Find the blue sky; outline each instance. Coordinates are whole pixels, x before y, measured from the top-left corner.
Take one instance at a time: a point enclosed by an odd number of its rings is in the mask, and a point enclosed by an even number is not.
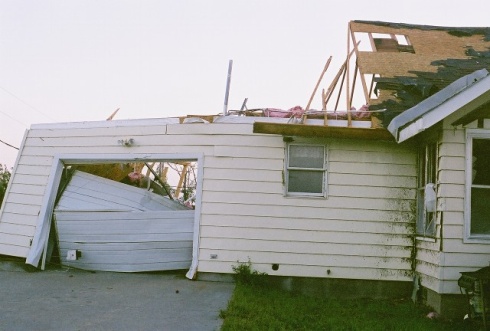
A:
[[[333,56],[332,62],[320,88],[326,88],[346,57],[347,47],[347,25],[350,20],[372,20],[446,26],[489,26],[488,11],[490,7],[487,0],[449,1],[445,0],[393,2],[373,0],[336,3],[318,0],[302,1],[234,1],[230,0],[206,1],[127,1],[123,0],[103,1],[86,0],[82,1],[0,0],[0,139],[18,147],[27,128],[34,123],[104,120],[116,109],[121,108],[115,119],[167,117],[189,114],[219,114],[223,109],[228,61],[233,58],[233,69],[229,101],[229,109],[239,109],[245,97],[249,108],[269,107],[286,109],[298,105],[305,106],[328,57]],[[13,167],[17,151],[0,143],[0,163]],[[311,108],[322,108],[317,96]]]

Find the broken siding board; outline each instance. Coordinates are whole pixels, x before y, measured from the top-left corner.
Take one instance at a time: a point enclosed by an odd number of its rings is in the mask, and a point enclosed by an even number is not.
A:
[[[328,187],[328,191],[329,197],[345,197],[360,198],[367,197],[381,199],[415,199],[416,194],[416,190],[413,188],[390,188],[384,187],[362,186],[336,185],[330,184]]]
[[[329,172],[341,173],[346,174],[369,175],[382,175],[389,176],[393,175],[398,176],[416,176],[416,169],[415,165],[408,165],[386,164],[382,166],[378,164],[370,163],[355,163],[347,162],[329,161],[328,168]]]
[[[299,209],[304,208],[335,208],[350,209],[373,210],[402,211],[411,211],[412,200],[392,199],[355,198],[342,197],[340,198],[330,196],[329,199],[298,199],[294,202],[294,206]],[[263,194],[257,193],[251,196],[247,193],[233,192],[214,192],[204,191],[202,199],[203,203],[211,202],[216,203],[243,204],[246,205],[264,205],[272,208],[276,207],[291,206],[291,199],[285,199],[282,194]]]
[[[253,181],[278,182],[282,182],[282,170],[267,170],[257,171],[253,169],[225,169],[227,170],[209,168],[205,167],[204,173],[205,172],[204,176],[208,179],[214,179],[244,181],[252,180]]]
[[[328,184],[328,197],[354,197],[362,198],[366,197],[383,199],[387,198],[398,199],[413,199],[416,193],[415,188],[394,187],[390,187],[363,185],[361,186],[356,183],[349,185],[342,183],[334,184],[330,182]],[[232,192],[255,193],[274,193],[284,195],[284,184],[278,181],[274,182],[261,182],[254,180],[249,180],[245,181],[241,180],[213,179],[204,179],[203,184],[204,192]]]
[[[343,232],[341,236],[337,233],[323,232],[304,230],[265,229],[258,230],[253,228],[227,227],[219,227],[220,235],[226,238],[246,239],[267,240],[289,240],[294,241],[317,242],[342,243],[359,244],[385,245],[392,246],[410,246],[411,242],[408,235],[398,234],[387,235],[367,233],[357,233]],[[212,237],[216,235],[216,227],[202,225],[201,230],[201,237]]]
[[[206,249],[210,251],[221,250],[256,252],[294,253],[307,254],[321,254],[336,255],[357,256],[386,257],[409,258],[411,252],[410,247],[404,247],[377,245],[355,244],[333,243],[321,243],[274,240],[276,241],[253,240],[241,239],[215,238],[201,237],[200,244],[201,249]]]
[[[241,216],[237,216],[231,219],[227,216],[217,215],[204,215],[201,222],[205,226],[230,227],[247,227],[254,228],[302,230],[341,232],[391,234],[395,234],[410,233],[405,223],[397,222],[381,222],[376,220],[370,221],[356,221],[336,220],[314,219],[303,219],[300,221],[288,218],[254,218]]]
[[[376,152],[354,151],[347,151],[333,150],[329,149],[329,161],[337,161],[358,163],[368,163],[389,164],[399,164],[412,165],[416,164],[416,155],[411,153],[382,153]]]
[[[243,169],[264,170],[279,169],[283,169],[284,165],[284,159],[263,159],[265,158],[257,159],[245,157],[222,158],[224,157],[206,156],[206,168],[211,169]]]
[[[232,146],[216,145],[213,150],[212,154],[216,157],[247,157],[259,159],[284,159],[285,152],[285,148],[273,147],[269,147],[257,148],[250,146],[245,147],[245,146],[239,148]]]
[[[353,174],[347,174],[329,173],[329,184],[339,185],[364,186],[386,187],[397,188],[414,188],[416,184],[416,180],[415,176],[411,177],[385,176],[378,175],[374,176],[368,176]]]
[[[413,149],[406,147],[401,147],[395,143],[391,143],[379,141],[375,141],[355,140],[325,139],[324,142],[326,142],[331,150],[346,151],[352,151],[381,153],[395,154],[414,153]]]
[[[284,193],[284,188],[282,182],[262,182],[254,180],[240,181],[235,181],[223,179],[209,179],[205,178],[203,181],[203,189],[207,192],[233,192],[262,193]]]
[[[421,262],[430,264],[435,265],[439,265],[441,261],[441,257],[442,253],[438,251],[434,251],[431,249],[429,250],[418,247],[418,252],[422,258],[418,258],[417,260],[419,260],[416,262]]]
[[[208,202],[202,206],[202,214],[215,215],[228,215],[231,217],[238,215],[258,217],[285,217],[296,218],[299,220],[306,218],[317,219],[328,218],[346,220],[384,220],[405,219],[409,220],[411,213],[405,212],[391,212],[376,210],[364,210],[360,213],[358,209],[343,209],[337,208],[329,210],[327,214],[324,208],[310,208],[306,215],[303,209],[296,208],[295,206],[285,206],[281,208],[271,208],[270,206],[254,205],[249,206],[238,204],[234,205]]]
[[[416,241],[417,249],[432,251],[436,250],[438,252],[431,252],[434,253],[434,254],[439,252],[440,242],[438,241],[439,239],[437,241],[433,241],[419,240]]]

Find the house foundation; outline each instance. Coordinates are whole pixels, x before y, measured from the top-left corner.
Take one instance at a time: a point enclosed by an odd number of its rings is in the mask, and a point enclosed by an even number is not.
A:
[[[463,319],[468,312],[469,306],[468,299],[465,295],[461,294],[440,294],[430,289],[422,288],[422,302],[426,305],[432,307],[435,311],[444,316],[456,319]]]

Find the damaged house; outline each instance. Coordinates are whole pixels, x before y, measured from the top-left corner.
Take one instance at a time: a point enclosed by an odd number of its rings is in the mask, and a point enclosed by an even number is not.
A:
[[[415,287],[425,302],[444,314],[467,305],[458,285],[459,273],[487,267],[490,261],[490,180],[487,168],[490,156],[490,28],[452,28],[378,22],[355,21],[349,22],[349,55],[330,86],[322,92],[323,110],[296,107],[287,111],[272,109],[239,110],[215,116],[45,124],[33,125],[25,134],[0,214],[0,254],[24,258],[28,264],[42,268],[51,255],[58,255],[62,264],[89,270],[136,271],[187,269],[188,279],[232,273],[232,265],[250,260],[256,270],[291,279],[290,286],[308,286],[329,294],[340,291],[369,296],[410,294]],[[190,164],[195,170],[192,204],[172,187],[167,188],[162,169],[165,164]],[[113,176],[115,172],[144,174],[148,185],[130,186]],[[346,110],[327,109],[336,88],[340,86],[347,101]],[[353,92],[357,84],[366,106],[351,110]],[[95,164],[112,170],[109,175],[92,171]]]

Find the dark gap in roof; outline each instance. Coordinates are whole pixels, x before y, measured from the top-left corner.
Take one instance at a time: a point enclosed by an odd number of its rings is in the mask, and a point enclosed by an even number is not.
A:
[[[376,87],[375,91],[382,90],[392,94],[392,98],[379,104],[370,106],[371,110],[387,109],[384,113],[383,124],[387,126],[391,119],[400,113],[414,106],[423,100],[439,91],[456,80],[477,70],[484,69],[490,70],[490,49],[487,51],[476,51],[472,48],[468,48],[466,54],[472,57],[465,59],[449,59],[433,61],[431,64],[438,67],[437,72],[409,71],[411,73],[416,75],[416,77],[411,76],[381,77],[375,78]]]

